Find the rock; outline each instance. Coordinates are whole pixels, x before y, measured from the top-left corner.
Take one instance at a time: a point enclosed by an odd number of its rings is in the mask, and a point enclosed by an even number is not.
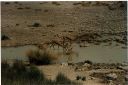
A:
[[[83,70],[79,68],[78,70],[77,68],[77,71],[81,71]]]
[[[113,80],[117,79],[118,75],[117,77],[117,74],[113,73],[111,73],[107,75],[107,79],[109,80]]]
[[[81,68],[81,71],[85,71],[85,68]]]
[[[92,65],[93,63],[91,61],[87,60],[85,60],[84,63]]]
[[[89,47],[89,44],[83,42],[82,44],[81,42],[79,46],[82,47]]]
[[[110,10],[114,10],[120,8],[121,7],[125,7],[126,8],[127,7],[127,3],[123,2],[125,3],[118,1],[120,2],[114,2],[108,5],[108,7]]]
[[[72,63],[68,63],[68,65],[74,66],[74,64]]]
[[[82,66],[86,67],[90,67],[91,65],[87,63],[83,63],[85,64]]]
[[[125,81],[128,81],[128,73],[125,77]]]
[[[128,66],[119,66],[118,68],[123,70],[128,71]]]
[[[117,7],[115,5],[111,4],[108,6],[109,10],[115,10]]]
[[[81,76],[77,76],[76,79],[76,80],[80,80],[81,78]]]
[[[86,81],[86,77],[85,76],[81,77],[83,76],[78,76],[77,75],[76,80],[79,80]]]
[[[60,66],[68,66],[68,63],[64,62],[60,64],[62,65]]]

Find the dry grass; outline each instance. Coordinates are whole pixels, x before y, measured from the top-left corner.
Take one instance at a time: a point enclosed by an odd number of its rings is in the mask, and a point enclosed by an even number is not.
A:
[[[82,85],[77,83],[76,83],[67,78],[66,76],[62,74],[58,74],[58,77],[57,75],[56,80],[50,80],[45,77],[44,73],[40,72],[36,66],[29,66],[29,67],[24,65],[22,62],[23,61],[15,61],[12,66],[8,66],[10,65],[5,61],[4,60],[1,64],[1,69],[2,67],[1,74],[1,78],[2,76],[1,81],[2,81],[1,85],[61,85],[59,84],[68,85]]]

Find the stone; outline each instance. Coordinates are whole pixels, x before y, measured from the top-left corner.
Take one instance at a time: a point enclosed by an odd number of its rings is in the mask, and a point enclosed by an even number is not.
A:
[[[112,80],[118,79],[116,78],[118,77],[117,74],[113,73],[111,73],[107,75],[107,79]]]
[[[64,62],[60,64],[62,65],[60,66],[68,66],[68,63]]]

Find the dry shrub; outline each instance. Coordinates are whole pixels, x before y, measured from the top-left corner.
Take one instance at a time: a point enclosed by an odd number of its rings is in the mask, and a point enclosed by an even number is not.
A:
[[[5,2],[5,6],[6,5],[10,4],[10,2]]]
[[[56,85],[83,85],[81,83],[77,83],[69,79],[68,77],[61,73],[58,73],[57,77],[56,75],[56,81],[55,82],[56,84],[54,85],[58,84]]]
[[[31,26],[34,27],[40,27],[41,26],[40,23],[36,22]]]
[[[45,8],[44,12],[48,12],[47,8],[46,10]]]
[[[82,3],[80,2],[76,2],[78,3],[73,3],[73,5],[80,5]]]
[[[16,8],[19,10],[20,10],[24,9],[21,7]]]
[[[67,84],[71,83],[71,80],[66,77],[68,76],[63,75],[65,74],[59,73],[58,74],[56,77],[56,82],[58,82],[62,84],[67,83]]]
[[[13,2],[16,4],[20,3],[16,1],[17,2]]]
[[[43,10],[41,9],[35,9],[36,13],[38,10],[38,12]]]
[[[34,66],[27,67],[21,62],[23,61],[16,60],[11,67],[10,65],[9,67],[9,63],[5,62],[2,62],[1,65],[2,66],[1,69],[2,67],[1,74],[1,78],[2,76],[1,81],[2,81],[1,85],[43,85],[38,83],[42,82],[41,83],[45,81],[45,77],[43,73],[38,70],[38,68]],[[31,84],[31,82],[35,83],[36,84]]]
[[[9,38],[7,35],[3,34],[1,36],[1,40],[8,40]]]
[[[26,54],[29,60],[30,64],[42,65],[46,65],[54,63],[54,60],[55,62],[58,58],[55,54],[49,51],[45,51],[38,49],[36,50],[31,50],[27,51],[27,53]]]
[[[57,5],[62,5],[58,2],[52,2],[52,4]]]
[[[55,27],[55,25],[53,24],[48,24],[47,27]]]
[[[2,61],[1,62],[1,68],[4,69],[8,68],[9,66],[9,65],[6,60]]]
[[[81,6],[86,7],[90,6],[91,2],[86,2],[85,4],[84,0],[82,3],[81,1]]]
[[[25,9],[32,9],[29,7],[25,7]]]

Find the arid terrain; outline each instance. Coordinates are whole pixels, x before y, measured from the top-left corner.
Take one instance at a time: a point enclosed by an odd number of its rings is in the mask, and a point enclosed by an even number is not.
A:
[[[108,42],[108,41],[112,42],[117,41],[115,42],[126,44],[126,33],[127,28],[126,21],[127,21],[126,16],[127,12],[126,11],[126,7],[120,6],[120,3],[116,3],[112,8],[114,9],[110,9],[110,8],[111,4],[116,2],[113,2],[84,2],[56,2],[58,3],[50,2],[36,2],[32,3],[28,2],[10,2],[12,3],[4,2],[6,3],[1,3],[1,8],[2,14],[1,16],[2,20],[2,24],[1,31],[2,29],[2,34],[7,36],[10,39],[4,40],[2,40],[2,46],[13,46],[37,44],[44,43],[44,42],[56,39],[60,39],[60,37],[67,36],[71,38],[71,39],[75,41],[79,41],[83,40],[89,42],[97,43],[104,42]]]
[[[56,78],[57,74],[60,73],[64,74],[67,78],[74,82],[80,83],[84,85],[128,85],[128,67],[127,48],[128,50],[127,43],[127,2],[103,2],[105,1],[100,2],[94,1],[96,2],[69,1],[71,2],[1,2],[1,36],[2,60],[5,56],[8,63],[11,65],[14,58],[21,59],[27,55],[28,60],[25,60],[25,65],[28,67],[35,64],[39,71],[43,72],[46,78],[51,79],[52,83]],[[53,60],[59,57],[62,61],[54,61],[54,63],[48,63],[52,60],[44,61],[48,60],[42,57],[48,57],[49,60],[51,58],[51,54],[45,55],[40,50],[50,53],[51,51]],[[27,48],[32,48],[36,49],[39,48],[39,50],[26,52]],[[68,57],[67,61],[62,57]],[[75,62],[72,62],[72,58],[73,58]],[[33,47],[30,46],[37,46]],[[14,56],[12,59],[12,62],[11,59]]]

